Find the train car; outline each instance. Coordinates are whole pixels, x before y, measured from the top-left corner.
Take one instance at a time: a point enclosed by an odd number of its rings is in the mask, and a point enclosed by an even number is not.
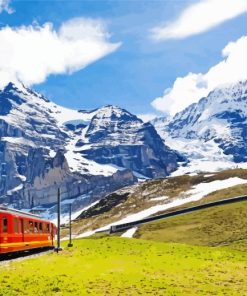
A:
[[[3,254],[21,251],[38,248],[53,247],[55,246],[55,241],[56,227],[54,224],[47,220],[42,219],[38,216],[33,214],[22,212],[17,210],[0,207],[0,255]]]

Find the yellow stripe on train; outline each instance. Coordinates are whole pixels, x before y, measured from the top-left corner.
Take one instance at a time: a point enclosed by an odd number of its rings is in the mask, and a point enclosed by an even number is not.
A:
[[[14,247],[18,247],[18,246],[22,247],[33,246],[31,245],[47,244],[52,244],[52,240],[48,240],[46,241],[39,241],[29,242],[9,243],[0,243],[0,248]]]

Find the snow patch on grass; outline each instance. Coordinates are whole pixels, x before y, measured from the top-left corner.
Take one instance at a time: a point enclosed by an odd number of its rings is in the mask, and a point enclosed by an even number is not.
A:
[[[165,200],[169,198],[169,196],[162,196],[158,197],[155,197],[150,199],[150,201],[160,201]]]
[[[137,231],[138,227],[134,227],[130,229],[125,232],[121,235],[121,237],[128,238],[132,238],[136,231]]]

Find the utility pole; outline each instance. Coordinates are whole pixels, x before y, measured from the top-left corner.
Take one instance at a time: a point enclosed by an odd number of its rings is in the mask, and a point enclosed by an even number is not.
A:
[[[57,197],[57,208],[58,206],[57,213],[57,247],[56,249],[57,253],[62,250],[60,243],[60,224],[61,208],[61,203],[60,188],[58,188]]]
[[[70,203],[69,206],[70,206],[69,209],[70,207],[69,216],[69,240],[68,247],[72,247],[73,246],[72,241],[72,224],[71,220],[72,210],[72,203]]]

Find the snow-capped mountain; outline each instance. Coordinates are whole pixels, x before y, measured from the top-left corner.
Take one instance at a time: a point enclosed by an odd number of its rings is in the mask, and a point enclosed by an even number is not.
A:
[[[214,169],[218,165],[223,167],[237,163],[246,162],[247,156],[247,81],[218,88],[211,92],[207,97],[203,98],[197,103],[191,105],[181,112],[176,115],[162,126],[162,119],[153,122],[160,135],[166,139],[166,143],[172,148],[184,153],[191,162],[193,162],[194,167],[203,167],[210,170]],[[208,161],[209,168],[204,164]]]
[[[100,198],[105,194],[122,187],[136,182],[138,177],[158,177],[165,176],[177,168],[178,155],[166,146],[151,124],[145,124],[139,119],[125,110],[114,106],[107,106],[91,111],[73,110],[59,106],[48,100],[41,95],[19,84],[9,83],[0,93],[0,202],[8,202],[20,207],[27,207],[55,203],[57,187],[61,187],[62,199],[81,197],[78,205],[85,205]]]
[[[89,159],[101,164],[111,164],[119,168],[127,168],[137,173],[151,178],[164,176],[175,170],[177,166],[177,155],[166,146],[154,128],[150,123],[144,123],[134,115],[125,110],[115,106],[106,106],[97,110],[84,134],[83,133],[74,146],[78,147],[77,152]]]

